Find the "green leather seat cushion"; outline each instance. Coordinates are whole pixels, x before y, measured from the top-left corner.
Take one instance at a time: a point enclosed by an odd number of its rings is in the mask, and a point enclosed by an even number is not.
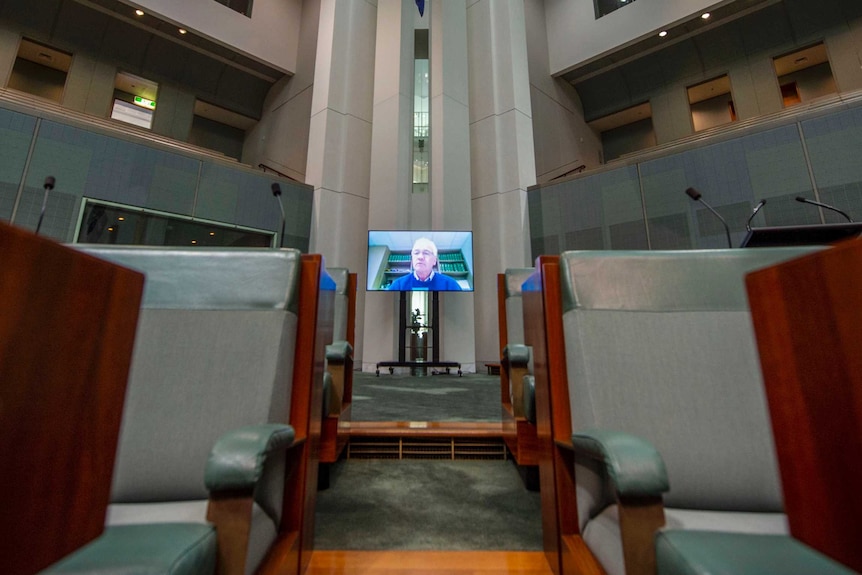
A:
[[[100,537],[46,570],[42,573],[118,575],[211,575],[215,572],[216,554],[216,532],[210,524],[162,523],[113,526],[108,527]]]
[[[850,575],[852,571],[791,537],[782,535],[727,533],[709,531],[665,530],[659,532],[656,537],[657,571],[660,575],[735,575],[739,574],[778,575]]]

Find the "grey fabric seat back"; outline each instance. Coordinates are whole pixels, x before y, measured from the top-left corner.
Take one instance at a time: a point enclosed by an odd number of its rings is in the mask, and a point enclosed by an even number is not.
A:
[[[210,450],[220,434],[244,425],[267,422],[288,423],[297,325],[296,314],[301,261],[298,250],[131,248],[88,247],[84,251],[146,273],[146,284],[129,381],[113,483],[112,502],[121,503],[206,499],[208,495],[203,483],[205,463]]]
[[[522,283],[533,273],[534,268],[510,268],[505,270],[505,303],[506,309],[507,343],[511,345],[524,343],[523,304],[522,300],[521,287]]]
[[[721,510],[780,511],[782,504],[774,448],[744,284],[744,274],[817,248],[772,248],[766,249],[663,252],[567,252],[560,257],[568,376],[573,430],[597,427],[636,433],[652,442],[665,459],[671,488],[664,501],[668,507]]]
[[[327,268],[327,271],[335,283],[334,312],[333,341],[343,341],[347,340],[347,331],[349,299],[348,288],[349,270],[345,268]]]

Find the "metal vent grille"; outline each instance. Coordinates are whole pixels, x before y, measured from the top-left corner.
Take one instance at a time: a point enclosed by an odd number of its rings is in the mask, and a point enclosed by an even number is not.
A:
[[[355,436],[350,438],[347,449],[347,457],[355,459],[430,459],[453,460],[507,460],[507,452],[504,442],[499,438],[432,437],[391,437]]]

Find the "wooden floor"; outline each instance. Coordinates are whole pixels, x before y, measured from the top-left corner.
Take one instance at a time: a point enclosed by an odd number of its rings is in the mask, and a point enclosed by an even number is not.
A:
[[[552,571],[546,560],[544,552],[537,551],[326,551],[314,550],[306,575],[499,575],[552,575]]]

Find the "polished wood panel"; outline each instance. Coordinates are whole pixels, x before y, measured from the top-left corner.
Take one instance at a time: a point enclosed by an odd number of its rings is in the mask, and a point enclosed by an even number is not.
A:
[[[501,408],[504,440],[516,463],[521,466],[535,468],[538,464],[538,446],[536,426],[526,419],[523,412],[523,377],[527,373],[521,367],[514,374],[510,372],[510,365],[503,359],[503,350],[508,344],[508,320],[506,302],[506,274],[497,274],[498,326],[500,350]]]
[[[554,449],[552,433],[549,361],[548,356],[548,343],[545,333],[545,305],[542,288],[542,267],[549,259],[544,256],[537,259],[536,271],[525,285],[522,294],[524,317],[525,344],[532,348],[534,367],[537,428],[538,460],[542,509],[543,535],[543,544],[547,559],[555,574],[560,575],[561,571],[560,558],[560,540],[561,534],[557,516],[558,512],[558,493],[555,474]]]
[[[0,462],[0,572],[9,575],[28,575],[43,569],[98,536],[103,531],[128,376],[144,281],[144,275],[104,261],[0,222]]]
[[[405,436],[418,437],[437,437],[446,436],[469,437],[501,437],[503,432],[502,424],[497,422],[460,422],[438,421],[433,422],[421,421],[407,421],[373,422],[349,422],[350,437],[378,436],[382,437],[386,436],[397,437]]]
[[[508,343],[508,324],[505,301],[506,285],[505,274],[497,274],[498,323],[498,335],[501,365],[504,363],[502,354],[504,349]],[[506,369],[500,369],[501,389],[501,401],[504,406],[508,405],[511,413],[511,405],[509,393],[509,383],[508,374]]]
[[[483,551],[322,551],[318,550],[313,553],[306,575],[488,575],[553,575],[543,552],[513,551],[489,552]]]
[[[340,395],[339,400],[332,403],[334,409],[333,413],[325,414],[322,425],[320,463],[334,463],[339,459],[349,440],[349,432],[352,415],[352,400],[354,364],[352,352],[346,357],[344,362],[337,365],[329,364],[329,370],[333,380],[333,386],[339,390]],[[355,320],[357,281],[357,273],[348,273],[346,289],[348,295],[347,300],[346,341],[350,344],[351,349],[355,349]]]
[[[281,525],[278,539],[265,560],[260,573],[302,574],[310,560],[313,543],[314,523],[323,414],[323,377],[326,345],[332,341],[334,305],[334,290],[322,288],[325,271],[322,257],[318,254],[303,254],[300,284],[300,299],[291,401],[290,424],[294,427],[298,444],[287,452],[287,468],[289,476],[286,482]]]
[[[792,536],[862,573],[862,489],[862,383],[862,240],[855,240],[826,250],[749,274],[746,280],[777,452],[785,506]]]
[[[604,570],[583,542],[579,531],[574,470],[574,454],[571,441],[572,426],[570,410],[562,310],[559,256],[540,256],[536,261],[536,271],[524,285],[522,293],[524,311],[525,343],[532,347],[534,368],[537,429],[538,459],[541,493],[544,549],[549,563],[557,575],[574,574],[601,574]]]

